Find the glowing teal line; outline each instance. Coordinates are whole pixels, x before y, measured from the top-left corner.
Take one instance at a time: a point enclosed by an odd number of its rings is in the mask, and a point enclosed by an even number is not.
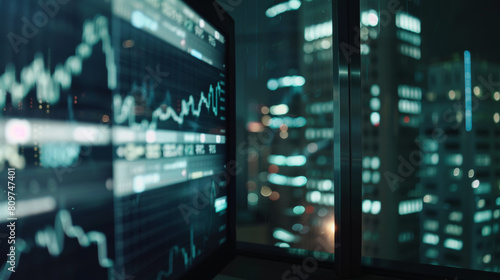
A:
[[[472,127],[472,88],[471,59],[471,55],[469,51],[465,51],[464,54],[465,79],[465,121],[466,131],[471,131]]]
[[[178,254],[180,250],[181,254],[182,253],[184,260],[184,264],[186,268],[192,265],[192,263],[196,256],[196,248],[194,243],[193,234],[193,229],[191,226],[190,233],[190,246],[191,252],[190,252],[184,248],[180,248],[177,246],[172,247],[169,252],[169,267],[168,271],[160,271],[157,276],[156,280],[162,280],[164,276],[166,278],[167,278],[171,276],[173,272],[174,267],[173,265],[173,261],[174,255]]]
[[[106,237],[102,232],[92,231],[87,233],[79,226],[73,225],[71,215],[67,210],[60,210],[57,214],[55,220],[54,227],[48,226],[43,230],[36,231],[35,240],[38,246],[47,248],[51,256],[58,256],[63,252],[65,236],[72,238],[76,238],[82,247],[88,247],[93,243],[97,245],[98,253],[98,260],[101,267],[105,268],[109,268],[113,266],[113,261],[107,257],[107,244]]]
[[[73,225],[71,215],[67,210],[60,210],[56,216],[54,228],[47,226],[45,230],[40,230],[35,233],[35,241],[38,246],[45,247],[47,248],[52,256],[58,256],[63,252],[64,239],[64,235],[77,239],[82,247],[88,247],[93,243],[97,244],[98,250],[98,258],[100,266],[104,268],[112,268],[113,264],[113,261],[107,257],[107,244],[105,235],[103,233],[92,231],[86,234],[81,227]],[[16,239],[16,270],[19,265],[22,253],[25,253],[31,251],[27,243],[22,239]],[[6,280],[10,278],[12,272],[8,270],[10,266],[6,261],[0,270],[0,280]]]
[[[102,50],[106,58],[106,65],[108,72],[108,89],[115,89],[117,82],[117,75],[114,54],[108,29],[108,19],[101,15],[97,15],[94,19],[85,21],[83,26],[82,41],[75,49],[75,55],[71,56],[62,64],[57,64],[53,74],[45,67],[44,58],[41,53],[36,53],[33,62],[29,65],[23,68],[20,73],[20,83],[16,79],[16,70],[13,64],[7,66],[4,74],[0,76],[0,107],[5,109],[6,103],[6,96],[9,92],[12,97],[12,103],[15,104],[22,101],[31,90],[36,87],[37,99],[50,104],[55,104],[59,101],[61,93],[61,89],[66,90],[70,88],[72,83],[72,77],[80,75],[82,71],[82,63],[92,55],[93,51],[93,47],[101,41],[102,43]]]
[[[149,124],[147,120],[143,120],[139,125],[135,121],[135,115],[133,111],[135,108],[135,100],[134,96],[128,96],[122,99],[120,95],[115,95],[113,100],[114,112],[114,119],[117,124],[123,124],[127,122],[130,127],[136,127],[138,126],[144,129],[156,129],[159,121],[165,121],[170,119],[182,125],[184,121],[184,117],[190,114],[199,118],[204,104],[206,109],[213,112],[216,117],[218,114],[218,103],[221,92],[221,87],[219,83],[214,88],[211,84],[206,98],[204,92],[202,92],[196,109],[195,106],[196,102],[191,94],[189,97],[187,102],[184,98],[181,102],[181,110],[178,114],[170,105],[165,108],[160,107],[154,110],[152,114],[152,119]]]

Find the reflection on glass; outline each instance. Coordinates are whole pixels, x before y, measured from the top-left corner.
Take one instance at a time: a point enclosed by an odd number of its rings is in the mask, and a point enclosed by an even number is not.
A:
[[[362,0],[360,37],[362,57],[363,131],[363,247],[365,257],[460,267],[491,271],[500,271],[500,241],[499,237],[500,211],[500,173],[495,163],[498,159],[500,110],[500,61],[494,38],[486,39],[477,34],[494,34],[495,16],[487,7],[496,3],[477,5],[470,1],[432,1]]]
[[[228,34],[215,28],[181,0],[148,1],[132,0],[40,1],[1,1],[0,18],[0,84],[0,169],[4,181],[0,203],[0,249],[1,253],[0,279],[179,279],[227,243],[228,231],[227,221],[226,126],[228,94],[226,90],[226,58]]]
[[[272,4],[262,4],[249,1],[234,10],[234,17],[242,20],[237,23],[237,48],[242,52],[236,57],[240,67],[238,73],[245,78],[237,82],[241,105],[247,111],[238,111],[240,120],[246,124],[245,131],[240,134],[237,156],[246,167],[248,180],[240,183],[247,187],[239,194],[241,205],[238,215],[238,240],[286,248],[290,248],[289,252],[301,254],[307,250],[333,253],[333,245],[334,231],[333,208],[334,204],[333,185],[333,112],[332,9],[330,1],[304,1],[290,0]]]

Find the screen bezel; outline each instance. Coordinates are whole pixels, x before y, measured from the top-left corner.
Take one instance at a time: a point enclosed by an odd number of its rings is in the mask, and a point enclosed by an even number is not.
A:
[[[211,279],[217,275],[235,256],[236,250],[236,196],[235,171],[236,159],[235,155],[236,143],[235,89],[235,36],[234,21],[222,8],[216,1],[181,0],[202,17],[208,23],[220,32],[226,39],[226,118],[226,173],[228,180],[226,187],[227,195],[227,241],[223,244],[214,252],[193,267],[179,279]]]

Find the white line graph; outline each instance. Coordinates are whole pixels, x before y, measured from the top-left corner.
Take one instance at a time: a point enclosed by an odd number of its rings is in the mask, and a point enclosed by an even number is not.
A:
[[[35,235],[35,241],[38,246],[47,248],[51,256],[58,256],[63,252],[64,246],[64,241],[66,237],[72,238],[76,238],[82,247],[87,247],[93,244],[97,245],[98,260],[101,267],[105,268],[109,268],[113,266],[113,261],[107,257],[107,242],[106,237],[103,233],[95,231],[86,232],[79,226],[73,225],[72,218],[70,212],[63,209],[58,212],[55,219],[54,227],[48,225],[45,229],[37,231]]]
[[[61,94],[61,89],[66,90],[70,88],[72,83],[72,77],[77,76],[81,74],[83,61],[91,57],[95,45],[102,41],[102,51],[105,55],[106,59],[106,65],[108,72],[108,89],[115,89],[117,84],[117,76],[116,65],[114,59],[114,53],[109,32],[109,27],[108,20],[105,16],[97,15],[94,19],[85,21],[83,26],[82,41],[75,49],[75,54],[67,59],[63,64],[57,64],[53,73],[46,69],[44,61],[44,56],[40,53],[36,53],[33,61],[27,66],[20,70],[20,81],[16,80],[17,69],[12,64],[7,66],[5,72],[0,77],[0,108],[5,108],[7,94],[10,93],[12,98],[12,105],[22,101],[30,91],[36,87],[37,96],[37,100],[51,104],[55,104],[60,100]]]
[[[64,249],[64,239],[67,237],[72,238],[76,238],[82,247],[88,247],[92,244],[97,244],[98,261],[100,266],[104,268],[112,269],[114,262],[107,257],[107,244],[106,237],[102,232],[92,231],[87,233],[79,226],[73,225],[72,218],[70,212],[63,209],[58,212],[55,219],[54,227],[48,225],[42,230],[38,230],[35,235],[35,242],[39,247],[47,248],[50,254],[55,257],[60,255]],[[23,253],[28,253],[32,250],[23,239],[18,239],[16,243],[16,270],[19,265]],[[5,263],[0,270],[0,280],[6,280],[10,278],[12,272],[7,269],[9,267],[8,263]]]
[[[161,279],[170,277],[172,275],[174,267],[173,261],[175,255],[181,253],[184,261],[185,268],[191,267],[194,260],[201,252],[196,252],[196,247],[194,243],[193,230],[191,226],[190,231],[190,249],[182,248],[178,246],[172,247],[169,251],[169,267],[168,271],[160,271],[157,276],[157,280],[161,280]]]
[[[143,129],[156,129],[159,121],[165,121],[171,119],[181,125],[184,123],[184,118],[190,114],[194,116],[199,117],[204,106],[208,111],[212,111],[215,116],[217,116],[219,111],[218,104],[221,93],[221,87],[219,82],[216,86],[210,85],[207,96],[206,97],[204,92],[201,92],[199,101],[196,103],[195,98],[191,94],[186,102],[185,98],[181,102],[181,109],[178,114],[175,109],[170,106],[162,106],[154,110],[152,114],[152,118],[151,122],[144,121],[138,124],[135,120],[135,115],[133,111],[135,108],[135,96],[129,95],[122,99],[120,95],[115,95],[113,99],[114,115],[114,119],[117,124],[123,124],[127,123],[131,127],[139,127]]]

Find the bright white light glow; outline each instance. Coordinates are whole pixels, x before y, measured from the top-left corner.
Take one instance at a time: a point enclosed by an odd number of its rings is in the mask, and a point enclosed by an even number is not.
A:
[[[370,103],[370,109],[374,111],[376,111],[380,110],[381,106],[381,103],[379,98],[371,98]]]
[[[290,177],[278,174],[270,174],[268,178],[268,181],[276,185],[280,185],[296,187],[300,187],[304,186],[307,182],[307,178],[303,176],[294,177]]]
[[[381,202],[379,201],[373,201],[372,204],[371,209],[371,213],[374,215],[378,215],[380,213],[381,209]]]
[[[272,91],[274,91],[278,89],[278,88],[287,87],[299,87],[304,85],[306,81],[304,77],[300,76],[286,76],[276,79],[272,79],[268,80],[267,85],[268,89]]]
[[[280,166],[304,166],[307,160],[305,156],[301,155],[295,156],[291,156],[287,157],[282,155],[269,155],[268,157],[268,161],[270,164],[274,164]]]
[[[414,213],[421,212],[423,208],[423,203],[422,199],[413,199],[415,200],[400,201],[398,209],[399,215],[405,215]]]
[[[268,18],[272,18],[280,14],[290,11],[298,10],[301,6],[301,2],[298,0],[289,0],[291,1],[281,3],[276,5],[269,8],[265,13]]]
[[[376,156],[372,158],[371,161],[371,168],[376,170],[377,169],[380,167],[380,161],[379,157]]]
[[[425,233],[423,236],[423,242],[427,244],[433,245],[437,245],[439,242],[439,236],[435,234],[429,233]]]
[[[371,201],[369,200],[364,200],[362,203],[362,211],[365,213],[369,213],[371,209]]]
[[[379,96],[380,94],[380,87],[376,84],[375,84],[371,86],[371,92],[372,96]]]
[[[365,44],[361,44],[360,49],[361,56],[362,55],[368,55],[370,53],[370,49],[369,45]]]
[[[455,250],[461,250],[463,247],[463,242],[460,240],[448,238],[444,242],[444,247]]]
[[[420,114],[421,112],[421,102],[419,101],[412,101],[404,99],[400,99],[398,103],[398,108],[399,112],[403,113],[414,114]]]
[[[26,120],[16,119],[12,119],[7,121],[5,127],[5,134],[7,143],[12,144],[24,144],[28,142],[31,138],[31,127],[30,123]]]
[[[482,211],[476,212],[474,215],[474,222],[476,223],[480,223],[484,222],[489,221],[492,219],[492,211],[490,210],[484,210]]]
[[[370,26],[374,27],[379,23],[379,19],[377,11],[376,11],[372,9],[372,10],[362,12],[361,17],[361,23],[365,26]]]
[[[283,229],[279,228],[278,228],[274,230],[273,237],[276,239],[282,240],[282,241],[290,243],[295,241],[295,236],[291,233]]]
[[[398,96],[401,98],[418,100],[422,100],[422,89],[418,87],[409,86],[407,85],[399,85],[398,88]]]
[[[480,183],[480,181],[476,179],[476,180],[473,181],[471,185],[472,185],[472,187],[476,189],[477,188],[479,187]]]
[[[278,104],[280,105],[275,105],[270,107],[270,113],[274,115],[283,115],[288,113],[289,111],[289,107],[285,104]]]
[[[370,118],[372,125],[377,126],[380,124],[380,114],[377,112],[372,112]]]
[[[403,12],[399,12],[396,16],[396,26],[399,28],[413,32],[417,34],[421,32],[421,24],[420,19],[417,18],[413,16]]]
[[[318,24],[305,27],[304,33],[304,37],[306,41],[313,41],[322,38],[332,36],[333,32],[333,25],[332,21],[329,21]]]
[[[156,140],[156,132],[153,130],[148,130],[146,133],[146,142],[150,143],[154,143]]]
[[[285,124],[288,128],[296,128],[303,127],[305,126],[307,122],[305,118],[303,117],[292,118],[288,117],[274,117],[269,120],[268,126],[271,128],[276,129],[277,129],[281,127],[281,125]]]

